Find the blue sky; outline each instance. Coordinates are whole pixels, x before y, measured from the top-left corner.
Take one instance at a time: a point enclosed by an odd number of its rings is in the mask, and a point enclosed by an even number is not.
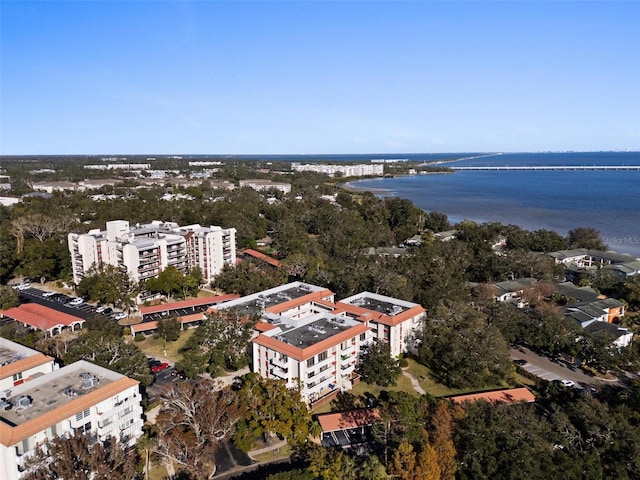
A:
[[[640,150],[640,2],[359,2],[80,1],[0,1],[1,30],[0,85],[0,154],[205,154],[386,153],[573,150]]]

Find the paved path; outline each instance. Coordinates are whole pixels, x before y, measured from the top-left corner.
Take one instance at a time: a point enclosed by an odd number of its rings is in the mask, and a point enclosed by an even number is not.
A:
[[[425,390],[421,387],[417,379],[410,373],[406,370],[402,370],[402,374],[410,380],[413,387],[417,393],[421,395],[425,395],[426,394]]]

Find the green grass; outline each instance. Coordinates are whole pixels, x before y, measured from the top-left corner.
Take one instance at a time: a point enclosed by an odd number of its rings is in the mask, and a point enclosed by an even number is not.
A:
[[[143,342],[135,342],[143,351],[146,355],[154,357],[164,357],[173,362],[177,362],[183,359],[178,349],[182,348],[195,331],[195,329],[190,329],[181,332],[178,340],[174,342],[167,342],[165,347],[163,340],[152,337],[146,338]]]
[[[507,388],[516,385],[530,385],[536,383],[524,377],[517,376],[513,384],[507,384],[489,385],[478,388],[468,388],[460,389],[450,388],[438,382],[430,369],[412,359],[408,359],[408,366],[405,370],[416,378],[424,391],[435,397],[442,397],[503,388]],[[381,387],[363,382],[359,383],[348,392],[350,394],[363,399],[370,395],[378,397],[383,390],[401,392],[405,392],[409,394],[417,396],[418,394],[413,387],[409,378],[402,374],[394,386],[386,387]],[[329,403],[320,406],[313,410],[314,414],[326,413],[332,411],[332,405]]]
[[[253,458],[258,462],[265,462],[288,457],[292,455],[292,450],[291,445],[287,444],[282,447],[262,454],[256,455]]]

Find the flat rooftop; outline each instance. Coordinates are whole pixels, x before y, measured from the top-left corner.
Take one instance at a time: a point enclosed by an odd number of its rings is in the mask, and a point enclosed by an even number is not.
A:
[[[68,366],[34,379],[11,389],[11,395],[8,400],[13,404],[12,409],[0,411],[0,420],[13,427],[18,426],[28,421],[39,417],[55,409],[62,407],[73,400],[114,382],[123,377],[123,375],[84,361],[79,361]],[[20,397],[28,397],[32,400],[28,406],[21,406],[17,404]]]
[[[2,338],[0,338],[0,366],[4,366],[29,357],[39,354],[39,352]]]
[[[405,311],[410,309],[411,307],[407,306],[406,302],[398,303],[400,302],[394,302],[393,299],[383,299],[370,296],[360,296],[350,301],[346,302],[353,305],[380,313],[389,316],[394,316]]]
[[[221,304],[218,308],[237,308],[242,311],[252,314],[260,314],[268,308],[308,295],[315,292],[324,290],[323,288],[299,282],[292,283],[247,296]]]
[[[276,325],[281,329],[281,333],[276,333],[273,337],[278,340],[301,349],[307,348],[360,324],[360,322],[347,318],[321,313],[297,322],[290,320],[286,320]]]

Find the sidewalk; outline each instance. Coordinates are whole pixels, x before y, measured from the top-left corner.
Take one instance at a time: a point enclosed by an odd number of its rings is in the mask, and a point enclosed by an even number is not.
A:
[[[420,385],[417,379],[411,374],[407,371],[403,369],[402,374],[410,380],[413,387],[416,392],[421,395],[425,395],[426,393],[422,387]]]

